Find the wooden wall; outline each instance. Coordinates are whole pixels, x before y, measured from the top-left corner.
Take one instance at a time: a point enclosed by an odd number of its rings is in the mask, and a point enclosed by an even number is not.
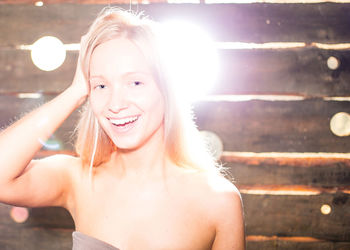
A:
[[[255,48],[239,49],[235,47],[220,50],[222,73],[220,82],[212,92],[213,98],[196,104],[195,111],[200,129],[213,131],[222,139],[224,146],[222,160],[228,168],[243,196],[246,224],[247,250],[296,249],[350,249],[350,142],[349,137],[338,137],[330,131],[330,120],[337,112],[350,112],[349,97],[340,101],[333,97],[348,97],[350,93],[350,49],[350,7],[349,3],[312,3],[190,4],[151,3],[146,5],[132,5],[133,9],[137,8],[159,21],[172,17],[188,19],[200,24],[219,42],[231,42],[254,43]],[[95,16],[108,1],[54,1],[41,7],[34,6],[32,1],[0,1],[0,126],[5,127],[22,115],[55,96],[69,85],[73,77],[78,51],[68,51],[66,60],[60,68],[51,72],[44,72],[35,67],[31,61],[30,51],[18,49],[20,45],[28,45],[45,35],[54,35],[66,44],[77,43]],[[29,208],[30,218],[24,223],[14,223],[9,215],[11,206],[0,204],[0,249],[71,249],[71,233],[74,228],[70,215],[62,208]],[[61,151],[72,152],[71,132],[77,119],[76,111],[53,136],[62,144]],[[334,71],[327,67],[327,60],[331,55],[340,59],[340,67]],[[270,42],[281,42],[285,45],[292,42],[306,43],[300,47],[278,48]],[[42,93],[40,98],[22,98],[21,93]],[[327,205],[332,209],[329,214],[321,214],[321,205]],[[55,153],[43,149],[37,157]],[[321,44],[331,44],[330,48],[323,48]],[[333,45],[344,44],[342,49]],[[121,6],[129,9],[129,4]],[[262,43],[269,48],[261,48]]]

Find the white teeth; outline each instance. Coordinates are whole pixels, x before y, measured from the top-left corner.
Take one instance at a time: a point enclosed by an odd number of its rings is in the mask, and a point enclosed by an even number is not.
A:
[[[131,117],[122,119],[108,119],[110,120],[112,124],[117,125],[125,125],[127,123],[133,122],[137,120],[138,118],[136,115],[135,117]]]

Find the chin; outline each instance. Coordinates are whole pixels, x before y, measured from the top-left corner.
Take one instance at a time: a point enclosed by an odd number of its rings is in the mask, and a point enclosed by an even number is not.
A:
[[[126,138],[113,138],[112,136],[112,140],[117,149],[125,151],[129,151],[136,150],[141,147],[144,143],[138,138],[131,138],[134,136],[130,136]]]

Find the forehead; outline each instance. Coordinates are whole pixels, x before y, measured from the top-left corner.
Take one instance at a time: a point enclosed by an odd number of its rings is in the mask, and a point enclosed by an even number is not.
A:
[[[150,73],[149,66],[145,57],[139,47],[129,40],[125,38],[115,38],[99,45],[95,48],[91,56],[90,65],[90,76],[97,75],[103,75],[107,77],[114,77],[122,74],[128,72],[146,72]]]

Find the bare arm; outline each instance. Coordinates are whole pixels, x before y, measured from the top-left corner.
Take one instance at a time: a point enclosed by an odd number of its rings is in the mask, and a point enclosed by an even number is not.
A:
[[[57,157],[54,162],[51,158],[43,160],[32,160],[37,151],[42,147],[41,142],[45,141],[85,99],[87,95],[87,85],[80,69],[80,63],[78,63],[76,74],[72,85],[54,99],[28,114],[0,133],[0,157],[1,161],[0,168],[0,202],[11,204],[26,206],[32,206],[49,205],[59,203],[58,198],[66,181],[65,176],[64,168],[59,168],[58,163],[67,163],[66,157]]]

